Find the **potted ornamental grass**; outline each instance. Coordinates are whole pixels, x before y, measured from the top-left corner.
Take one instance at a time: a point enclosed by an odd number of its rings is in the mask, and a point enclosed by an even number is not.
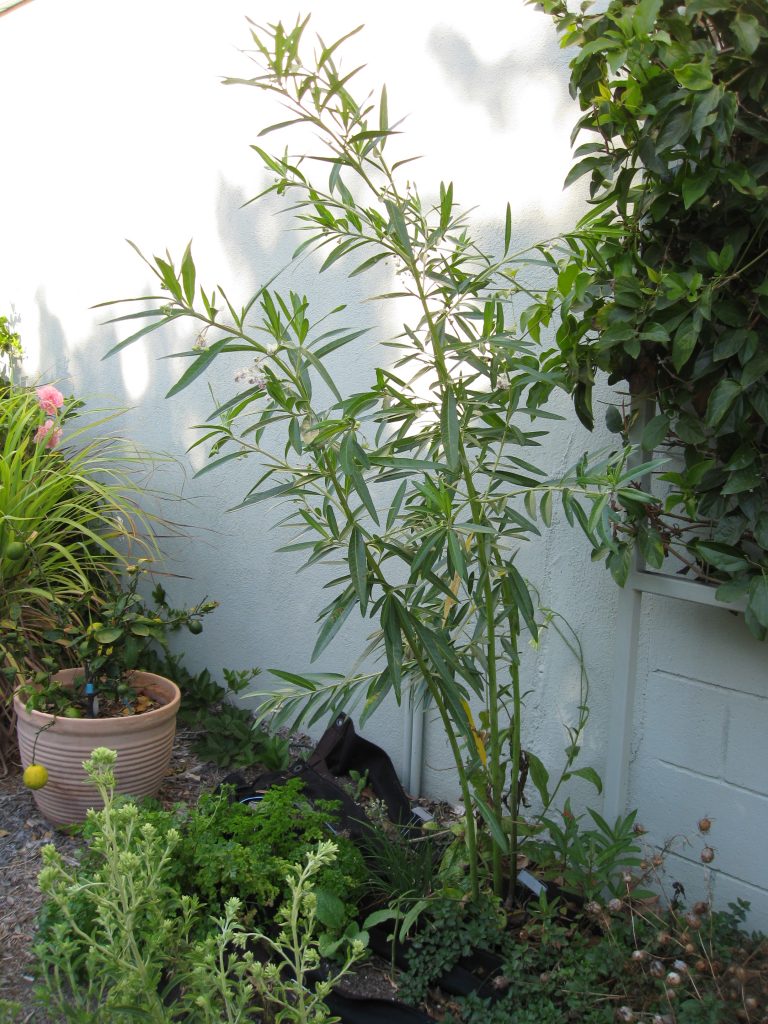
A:
[[[29,388],[4,378],[0,383],[0,747],[16,732],[28,781],[36,787],[36,801],[42,812],[56,825],[81,820],[92,801],[91,788],[86,786],[82,763],[94,747],[106,744],[121,751],[120,791],[140,795],[156,789],[168,765],[180,695],[174,683],[138,672],[151,644],[164,644],[168,630],[187,624],[194,633],[211,602],[183,612],[169,608],[161,587],[155,590],[157,611],[149,613],[136,589],[142,573],[159,553],[153,530],[158,520],[142,509],[144,473],[158,461],[110,431],[116,414],[87,415],[82,400],[66,396],[51,383]],[[121,745],[120,737],[131,737],[130,752]],[[133,764],[139,776],[129,775]]]
[[[16,724],[25,782],[32,789],[38,809],[55,825],[67,825],[83,820],[94,801],[93,787],[89,784],[82,764],[96,747],[108,745],[119,753],[117,792],[137,797],[155,794],[165,776],[170,759],[181,696],[178,686],[170,679],[142,669],[148,662],[150,648],[168,649],[168,633],[184,625],[195,635],[202,631],[201,617],[217,605],[207,600],[190,609],[171,609],[161,584],[153,589],[154,610],[150,610],[136,589],[146,565],[144,560],[127,568],[128,584],[117,586],[99,604],[97,614],[84,628],[68,623],[48,632],[46,639],[55,646],[74,653],[80,665],[55,671],[40,671],[14,693]],[[56,667],[53,657],[46,655],[46,669]]]
[[[154,459],[111,432],[117,413],[87,414],[82,400],[65,396],[52,384],[29,388],[0,377],[0,645],[0,751],[13,732],[12,694],[19,681],[41,669],[46,633],[58,624],[64,608],[70,624],[80,629],[88,620],[109,580],[119,575],[123,566],[143,556],[156,557],[158,550],[153,531],[155,520],[138,504],[145,490],[143,476]]]

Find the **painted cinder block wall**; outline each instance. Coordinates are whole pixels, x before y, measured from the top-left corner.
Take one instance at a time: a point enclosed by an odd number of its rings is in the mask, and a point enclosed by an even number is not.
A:
[[[768,711],[765,644],[752,638],[740,617],[724,611],[659,597],[646,597],[640,644],[634,739],[630,753],[629,804],[640,808],[640,820],[658,837],[679,837],[667,862],[666,885],[681,880],[690,899],[714,897],[716,905],[724,906],[740,897],[752,903],[752,920],[764,929],[768,920],[768,799]],[[701,852],[706,844],[715,852],[709,867],[701,863]],[[711,819],[711,827],[704,837],[696,827],[700,819]]]
[[[295,573],[297,562],[274,551],[286,539],[270,530],[281,510],[265,507],[228,515],[256,476],[248,462],[194,481],[201,458],[184,454],[209,406],[205,382],[172,401],[163,399],[179,365],[155,357],[194,341],[177,332],[103,363],[100,357],[118,337],[94,303],[151,291],[149,274],[123,239],[130,237],[147,253],[180,252],[192,237],[201,281],[224,284],[241,301],[288,259],[296,243],[274,204],[240,207],[267,182],[250,148],[260,128],[280,117],[257,90],[220,85],[221,77],[249,75],[247,16],[259,24],[307,12],[292,1],[201,0],[34,0],[0,19],[4,157],[0,197],[0,312],[17,312],[31,379],[58,380],[94,405],[130,406],[121,430],[177,461],[153,472],[151,482],[188,498],[169,513],[191,527],[187,541],[169,545],[165,569],[185,578],[168,585],[174,600],[194,600],[206,593],[222,605],[187,655],[191,666],[308,669],[324,573]],[[313,26],[328,41],[364,21],[366,28],[349,43],[346,67],[367,64],[361,79],[374,91],[387,81],[390,112],[408,116],[397,146],[424,157],[411,171],[425,195],[436,194],[439,180],[451,180],[485,241],[499,241],[505,203],[511,201],[518,247],[550,237],[576,222],[584,196],[560,189],[570,161],[569,133],[578,112],[568,95],[566,61],[548,19],[519,0],[490,0],[469,18],[465,3],[396,0],[384,6],[322,1],[314,5]],[[695,834],[698,817],[711,815],[717,898],[751,898],[757,922],[768,928],[767,829],[768,771],[763,739],[768,731],[766,647],[752,640],[738,616],[649,596],[645,597],[628,802],[659,843],[675,833]],[[540,588],[544,602],[564,614],[581,636],[591,679],[591,714],[582,760],[603,773],[614,669],[617,593],[603,568],[591,564],[585,542],[556,516],[555,527],[521,553],[522,564]],[[573,659],[555,642],[524,653],[528,701],[526,744],[554,768],[562,760],[563,723],[573,721],[579,677]],[[319,274],[309,260],[287,285],[306,291],[319,311],[347,302],[346,321],[374,326],[373,341],[396,332],[401,310],[365,302],[366,294],[388,290],[386,274],[366,282]],[[562,400],[563,423],[556,425],[539,458],[554,474],[609,439],[583,432]],[[454,800],[457,789],[439,729],[427,723],[424,790]],[[402,711],[388,703],[367,731],[404,766]],[[317,667],[349,669],[363,646],[368,624],[351,622]],[[670,875],[697,893],[707,884],[696,841],[670,860]],[[349,389],[366,381],[378,357],[372,344],[337,362],[338,379]],[[237,365],[217,367],[213,383],[218,396],[232,393]],[[579,805],[598,800],[585,786],[572,794]]]

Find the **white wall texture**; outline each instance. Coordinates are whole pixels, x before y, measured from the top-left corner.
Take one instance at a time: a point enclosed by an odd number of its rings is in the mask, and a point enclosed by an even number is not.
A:
[[[240,302],[287,260],[296,243],[273,202],[239,208],[267,182],[251,146],[261,127],[280,118],[268,98],[253,89],[221,86],[221,77],[250,75],[248,17],[261,24],[307,12],[292,0],[66,0],[35,0],[0,18],[0,93],[3,97],[3,164],[0,194],[0,313],[17,313],[31,379],[62,382],[92,405],[129,406],[121,431],[179,461],[158,474],[160,484],[190,499],[171,513],[191,527],[187,541],[169,545],[167,569],[184,577],[167,586],[175,601],[214,596],[222,606],[187,652],[191,666],[308,669],[316,614],[324,602],[321,572],[295,574],[296,560],[274,552],[285,539],[269,529],[280,513],[265,506],[229,514],[257,475],[247,462],[194,481],[201,457],[184,454],[209,406],[205,382],[170,401],[163,398],[179,365],[156,359],[193,341],[180,330],[135,346],[116,359],[99,361],[118,335],[93,304],[151,291],[149,272],[123,240],[131,237],[145,253],[180,252],[192,237],[200,281],[223,285]],[[578,111],[568,96],[566,63],[549,20],[520,0],[491,0],[472,11],[455,1],[366,5],[324,0],[315,4],[312,23],[327,42],[363,21],[367,28],[349,43],[344,66],[368,65],[360,78],[376,92],[386,80],[391,116],[406,115],[402,151],[425,155],[412,172],[424,194],[436,194],[439,180],[453,181],[458,202],[474,209],[475,225],[490,242],[498,237],[505,204],[511,202],[519,247],[571,227],[582,208],[579,193],[560,189],[570,161],[569,133]],[[768,723],[764,650],[729,613],[646,597],[629,797],[660,844],[673,834],[694,834],[698,817],[712,815],[717,898],[751,898],[756,922],[768,927],[768,884],[764,853],[768,839],[768,771],[762,742]],[[583,538],[558,521],[543,540],[523,553],[524,564],[548,603],[564,614],[581,635],[592,682],[591,711],[582,762],[603,771],[615,644],[616,591],[604,570],[591,564]],[[554,767],[562,761],[563,723],[573,721],[578,693],[577,667],[561,646],[551,642],[527,656],[528,706],[525,743]],[[315,308],[328,309],[346,300],[348,321],[376,325],[373,339],[389,336],[398,325],[397,311],[362,301],[387,280],[349,282],[306,263],[291,285],[307,292]],[[585,434],[563,402],[567,422],[555,429],[543,456],[553,472],[605,441]],[[425,790],[455,800],[457,789],[439,730],[430,724],[426,739]],[[367,731],[403,765],[402,712],[387,704]],[[351,624],[322,659],[321,669],[348,670],[364,644],[365,624]],[[695,891],[707,884],[696,841],[670,860],[670,873]],[[336,368],[346,387],[365,381],[378,360],[374,341]],[[235,364],[217,369],[213,384],[219,397],[233,392]],[[578,802],[597,799],[585,788],[572,792]]]

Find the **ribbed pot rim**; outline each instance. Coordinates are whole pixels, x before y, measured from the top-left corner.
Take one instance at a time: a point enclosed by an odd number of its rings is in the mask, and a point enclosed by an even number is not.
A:
[[[137,715],[96,718],[70,718],[36,710],[27,710],[17,690],[14,694],[14,705],[17,717],[31,724],[43,727],[55,720],[52,730],[61,734],[104,733],[113,732],[117,722],[121,731],[128,732],[145,728],[151,720],[155,726],[165,719],[176,716],[182,695],[177,685],[171,679],[152,673],[137,670],[131,673],[131,684],[137,689],[144,689],[155,699],[161,702],[161,706]],[[83,668],[62,669],[51,677],[65,686],[71,686],[76,676],[83,673]]]

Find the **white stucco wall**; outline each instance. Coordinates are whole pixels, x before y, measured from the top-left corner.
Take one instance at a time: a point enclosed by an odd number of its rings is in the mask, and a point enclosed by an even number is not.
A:
[[[266,506],[227,515],[256,477],[246,462],[195,481],[190,476],[202,461],[184,454],[209,406],[203,381],[171,402],[162,397],[175,378],[175,365],[155,358],[194,339],[169,333],[105,363],[100,357],[119,336],[93,304],[150,291],[149,273],[123,239],[132,238],[148,255],[168,249],[178,257],[192,237],[201,280],[225,285],[233,300],[242,301],[289,256],[296,243],[272,203],[240,207],[267,181],[250,146],[261,127],[278,119],[269,99],[253,89],[221,86],[222,76],[249,75],[247,15],[259,23],[293,19],[303,8],[292,2],[229,0],[34,0],[0,19],[0,94],[5,99],[2,187],[0,194],[0,312],[17,311],[31,376],[64,381],[92,404],[131,405],[122,429],[153,450],[171,453],[179,464],[161,474],[162,483],[191,500],[171,513],[191,526],[190,539],[169,546],[169,570],[187,578],[167,586],[174,600],[193,600],[206,593],[222,604],[187,654],[192,666],[308,669],[316,614],[324,602],[321,573],[294,575],[297,561],[274,550],[286,540],[268,529],[280,513]],[[488,237],[497,237],[505,203],[510,200],[520,248],[571,226],[580,212],[580,194],[560,190],[570,160],[569,133],[577,111],[567,91],[566,63],[549,20],[519,0],[492,0],[469,14],[465,3],[396,0],[385,5],[317,2],[313,26],[328,41],[364,21],[366,29],[349,42],[345,65],[368,64],[362,78],[375,92],[386,80],[391,116],[408,115],[400,147],[425,156],[412,170],[424,194],[436,193],[439,180],[453,181],[458,202],[475,209],[475,222]],[[564,614],[581,635],[592,680],[591,718],[582,763],[603,769],[615,636],[616,591],[604,570],[592,564],[581,536],[561,524],[524,553],[524,563],[549,603]],[[698,608],[679,618],[649,612],[645,636],[655,658],[642,665],[632,797],[646,826],[653,827],[658,786],[646,731],[659,672],[710,627]],[[555,643],[527,656],[528,711],[525,743],[554,767],[562,758],[562,722],[571,720],[578,693],[574,661]],[[397,323],[397,310],[362,303],[372,282],[316,274],[310,262],[295,282],[321,310],[347,301],[350,322],[378,325],[373,337],[390,335]],[[733,688],[743,685],[766,722],[762,646],[745,656],[746,630],[711,611],[719,621],[717,647],[727,650]],[[571,464],[584,449],[601,443],[580,428],[564,402],[567,421],[554,431],[545,456],[553,469]],[[439,729],[427,731],[425,788],[434,795],[457,798]],[[318,667],[345,671],[362,648],[366,627],[351,623]],[[400,712],[386,705],[368,731],[403,763]],[[744,855],[730,874],[764,889],[763,846],[750,852],[751,837],[743,836]],[[380,355],[364,347],[356,361],[340,360],[337,367],[346,387],[365,381]],[[765,818],[765,769],[745,770]],[[216,370],[215,385],[219,397],[233,389],[233,366]],[[717,814],[715,794],[692,812]],[[670,815],[658,813],[662,841]]]

